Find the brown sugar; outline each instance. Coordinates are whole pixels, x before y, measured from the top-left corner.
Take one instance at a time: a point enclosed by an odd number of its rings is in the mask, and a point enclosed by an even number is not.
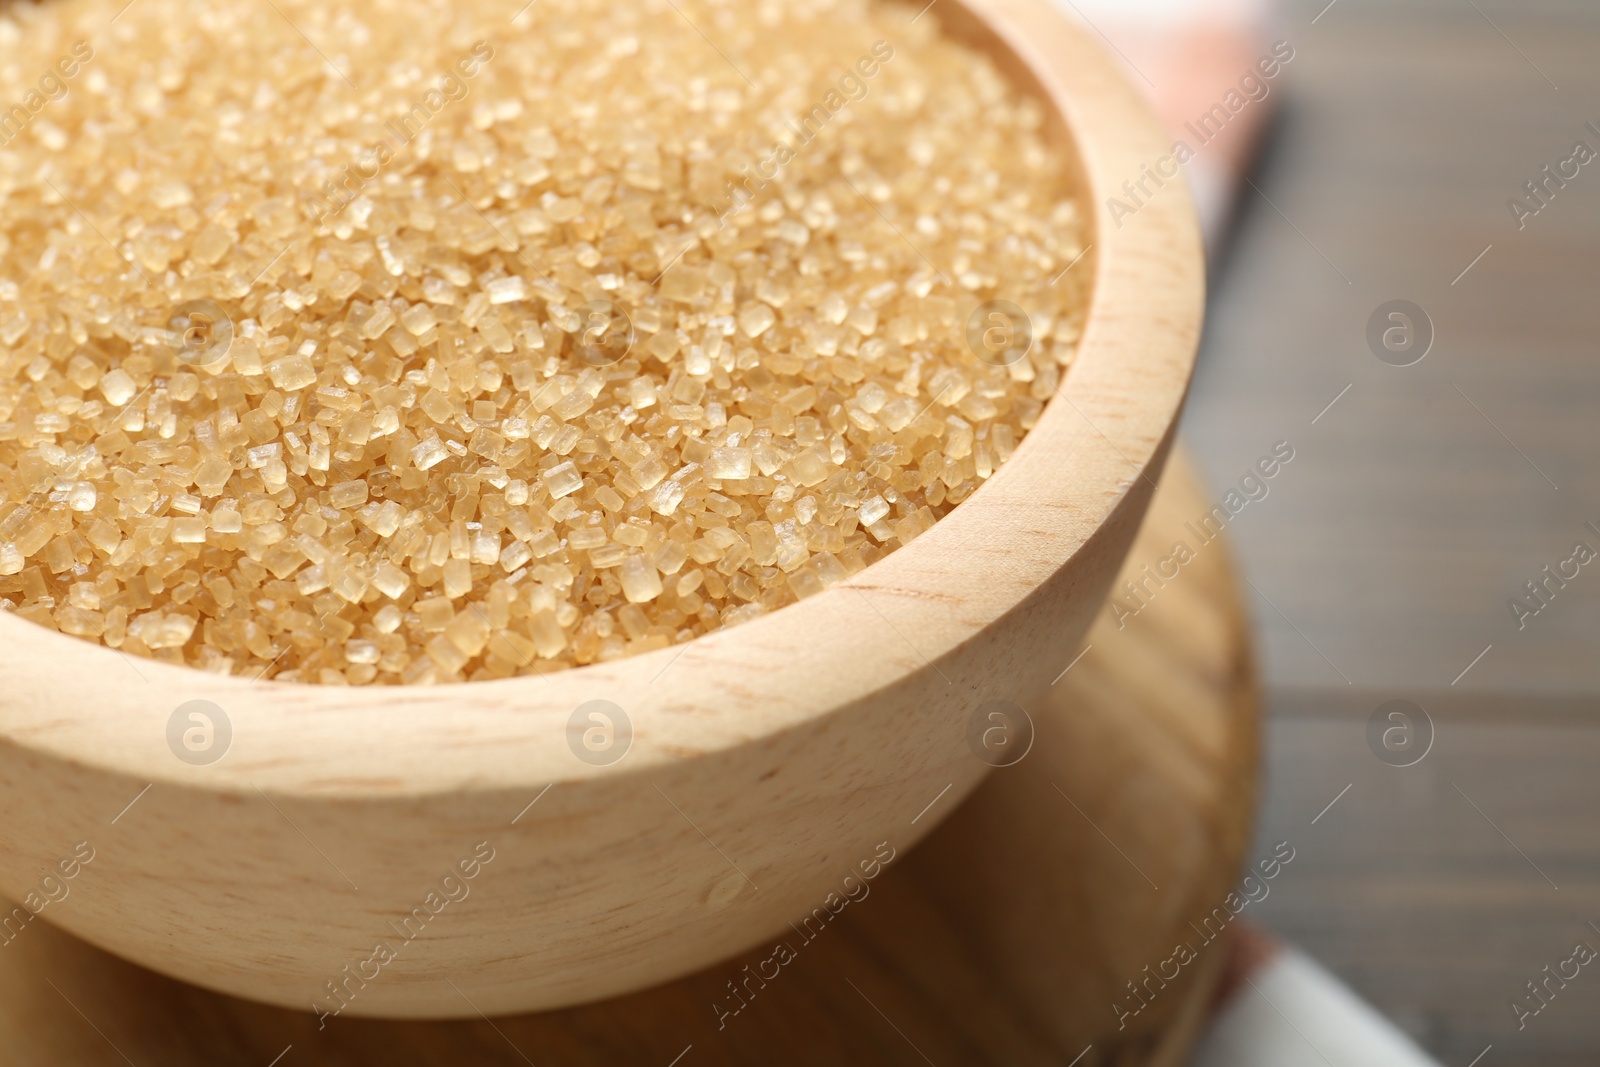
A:
[[[0,13],[0,108],[0,255],[0,606],[36,623],[128,652],[211,671],[325,684],[436,683],[549,671],[661,648],[760,615],[839,583],[927,530],[1004,464],[1054,392],[1075,351],[1085,290],[1066,269],[1083,253],[1082,221],[1037,103],[1009,87],[986,58],[941,36],[935,11],[855,0],[579,2],[383,0],[342,9],[296,0],[249,5],[201,0],[68,0]]]

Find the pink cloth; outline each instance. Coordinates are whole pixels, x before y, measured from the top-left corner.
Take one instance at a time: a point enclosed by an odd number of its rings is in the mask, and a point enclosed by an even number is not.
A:
[[[1195,151],[1184,167],[1209,244],[1216,247],[1276,105],[1283,74],[1294,62],[1276,62],[1278,74],[1263,79],[1261,63],[1294,50],[1294,43],[1275,33],[1271,7],[1261,0],[1054,0],[1063,11],[1086,24],[1124,64],[1132,81],[1145,92],[1175,138]],[[1203,120],[1221,106],[1227,117],[1213,137]],[[1245,105],[1234,110],[1228,106],[1242,99]]]

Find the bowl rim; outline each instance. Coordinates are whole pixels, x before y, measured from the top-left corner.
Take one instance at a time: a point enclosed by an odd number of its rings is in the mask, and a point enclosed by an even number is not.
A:
[[[1093,270],[1084,289],[1090,301],[1075,361],[1012,459],[930,530],[837,586],[739,626],[630,658],[535,676],[431,686],[346,687],[253,681],[135,657],[0,613],[5,685],[0,687],[0,743],[143,782],[163,782],[215,793],[337,797],[352,800],[496,790],[516,791],[607,776],[636,776],[830,720],[865,698],[918,673],[942,675],[939,664],[1080,556],[1094,535],[1158,470],[1186,395],[1202,318],[1205,267],[1187,187],[1175,180],[1139,207],[1136,220],[1111,220],[1108,201],[1171,146],[1144,101],[1088,32],[1044,0],[946,0],[939,14],[946,31],[994,54],[1015,86],[1040,98],[1065,135],[1089,224],[1085,257],[1073,270]],[[166,738],[180,705],[198,699],[220,706],[231,728],[230,746],[216,763],[198,767],[175,758]],[[571,722],[581,704],[609,700],[631,719],[631,747],[619,762],[599,766],[575,757]]]

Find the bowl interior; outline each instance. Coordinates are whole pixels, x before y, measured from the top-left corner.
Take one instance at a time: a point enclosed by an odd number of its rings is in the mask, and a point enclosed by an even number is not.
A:
[[[936,11],[947,32],[987,53],[1018,88],[1042,101],[1086,215],[1087,254],[1061,279],[1090,303],[1076,362],[1011,460],[933,529],[840,585],[744,625],[640,656],[533,677],[426,687],[343,688],[231,678],[140,659],[0,615],[16,687],[0,711],[0,733],[23,745],[147,781],[181,781],[224,791],[326,795],[423,794],[638,774],[794,728],[937,665],[1066,566],[1160,461],[1186,389],[1200,316],[1199,245],[1186,192],[1174,185],[1127,226],[1111,226],[1094,206],[1165,148],[1160,130],[1108,63],[1051,63],[1043,50],[1074,42],[1029,39],[1022,16],[1037,0],[945,0]],[[188,700],[210,700],[229,718],[234,742],[227,759],[200,769],[174,762],[165,740],[169,715]],[[575,708],[593,699],[614,703],[631,723],[632,749],[624,762],[599,768],[572,758],[567,723]]]

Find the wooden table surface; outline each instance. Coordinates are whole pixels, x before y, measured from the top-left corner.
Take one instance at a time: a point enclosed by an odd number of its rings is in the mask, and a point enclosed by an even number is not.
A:
[[[1304,862],[1260,911],[1398,1019],[1446,1064],[1490,1066],[1562,1067],[1600,1063],[1600,973],[1587,969],[1521,1030],[1511,1005],[1531,979],[1568,957],[1580,939],[1600,948],[1600,801],[1600,566],[1586,567],[1521,629],[1507,602],[1583,542],[1600,551],[1600,434],[1600,299],[1600,161],[1589,164],[1520,229],[1506,202],[1584,143],[1600,148],[1600,16],[1589,0],[1285,0],[1282,33],[1297,50],[1279,85],[1280,124],[1245,202],[1226,270],[1214,280],[1208,337],[1185,428],[1218,495],[1279,440],[1292,442],[1296,459],[1230,524],[1249,580],[1271,716],[1263,840],[1305,840]],[[1364,736],[1369,715],[1397,697],[1422,705],[1436,725],[1436,747],[1418,766],[1397,769],[1375,759]],[[1426,309],[1437,337],[1424,361],[1402,369],[1378,361],[1363,336],[1374,309],[1400,298]]]
[[[253,1067],[540,1064],[705,1067],[857,1064],[1022,1067],[1181,1067],[1226,963],[1231,924],[1206,921],[1230,896],[1246,853],[1258,775],[1258,699],[1236,577],[1226,548],[1217,544],[1187,566],[1184,578],[1125,627],[1103,618],[1031,716],[1033,730],[1002,723],[1025,755],[995,770],[971,797],[912,852],[877,857],[888,864],[829,922],[779,937],[793,957],[785,961],[767,945],[655,990],[562,1012],[467,1022],[388,1022],[339,1017],[320,1030],[314,1015],[258,1005],[187,986],[107,955],[39,921],[0,944],[0,1067],[70,1064],[74,1067]],[[1194,469],[1180,458],[1166,476],[1133,550],[1137,562],[1164,551],[1206,499]],[[1169,980],[1146,985],[1146,968],[1162,969],[1180,940],[1197,950]],[[88,868],[58,909],[96,891]],[[1143,1009],[1126,986],[1136,980],[1147,990]],[[453,978],[469,999],[474,975]]]

